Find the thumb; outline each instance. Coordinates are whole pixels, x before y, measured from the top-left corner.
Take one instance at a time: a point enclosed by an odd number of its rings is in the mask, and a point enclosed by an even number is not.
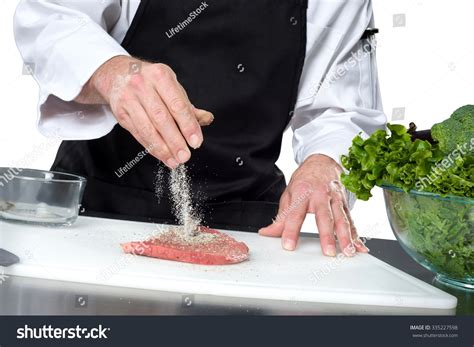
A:
[[[274,237],[279,237],[283,234],[285,222],[284,216],[282,212],[286,210],[289,203],[289,196],[285,191],[280,200],[278,213],[273,223],[259,230],[259,234],[263,236]]]
[[[196,118],[201,126],[207,126],[211,124],[214,120],[214,117],[212,113],[201,109],[195,108],[195,114]]]
[[[282,234],[284,230],[284,222],[282,221],[276,221],[266,227],[260,229],[259,231],[259,235],[269,237],[281,237]]]

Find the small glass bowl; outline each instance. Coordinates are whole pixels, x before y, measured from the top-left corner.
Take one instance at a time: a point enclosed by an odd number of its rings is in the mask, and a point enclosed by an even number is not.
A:
[[[474,290],[474,199],[453,196],[443,197],[437,194],[415,191],[406,192],[394,186],[384,185],[383,189],[387,212],[393,232],[405,251],[414,259],[423,266],[436,274],[439,281],[467,289]]]
[[[39,170],[15,168],[0,168],[0,218],[7,221],[50,226],[71,226],[77,219],[86,183],[86,179],[80,176],[65,173]]]

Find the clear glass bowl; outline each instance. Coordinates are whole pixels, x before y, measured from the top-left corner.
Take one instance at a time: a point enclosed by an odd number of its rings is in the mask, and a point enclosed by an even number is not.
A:
[[[474,199],[450,196],[445,198],[435,194],[413,191],[407,193],[400,189],[392,186],[382,186],[388,215],[393,232],[405,251],[420,264],[436,274],[439,281],[468,289],[474,290]]]
[[[81,203],[86,182],[85,178],[78,176],[64,173],[29,169],[11,168],[0,168],[0,218],[7,221],[16,222],[38,224],[49,226],[70,226],[75,222],[78,216]]]

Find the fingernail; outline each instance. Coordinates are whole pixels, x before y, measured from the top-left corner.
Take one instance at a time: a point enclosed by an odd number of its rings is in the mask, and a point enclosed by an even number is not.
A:
[[[282,244],[284,249],[290,251],[291,251],[295,250],[296,246],[296,242],[293,240],[288,239],[284,239]]]
[[[362,241],[358,240],[354,242],[357,248],[358,247],[360,250],[360,251],[368,253],[370,250]]]
[[[196,134],[194,134],[190,136],[189,141],[190,145],[195,149],[200,147],[201,143],[200,139],[199,138]]]
[[[166,165],[172,168],[172,169],[176,168],[179,164],[175,159],[172,158],[170,159],[166,162],[168,164]]]
[[[326,246],[326,252],[325,250],[326,256],[335,257],[337,252],[336,253],[336,249],[335,246],[331,245],[327,245],[329,246]]]
[[[214,120],[214,116],[211,114],[210,113],[210,117],[208,121],[204,124],[202,125],[207,126],[208,126],[212,124]]]
[[[180,150],[177,155],[180,162],[183,163],[187,162],[189,160],[190,156],[190,155],[189,151],[181,150]]]

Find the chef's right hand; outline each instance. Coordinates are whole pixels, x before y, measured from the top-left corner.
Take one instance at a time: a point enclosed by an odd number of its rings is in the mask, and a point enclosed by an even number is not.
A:
[[[104,63],[94,74],[76,100],[78,102],[89,103],[96,97],[95,103],[105,102],[110,105],[112,111],[120,125],[127,130],[154,156],[166,164],[169,168],[174,168],[190,159],[191,155],[188,145],[193,148],[199,148],[204,140],[200,125],[209,125],[214,119],[213,115],[209,112],[195,108],[191,103],[184,89],[178,81],[176,75],[170,67],[164,64],[153,64],[126,56],[117,56]]]

